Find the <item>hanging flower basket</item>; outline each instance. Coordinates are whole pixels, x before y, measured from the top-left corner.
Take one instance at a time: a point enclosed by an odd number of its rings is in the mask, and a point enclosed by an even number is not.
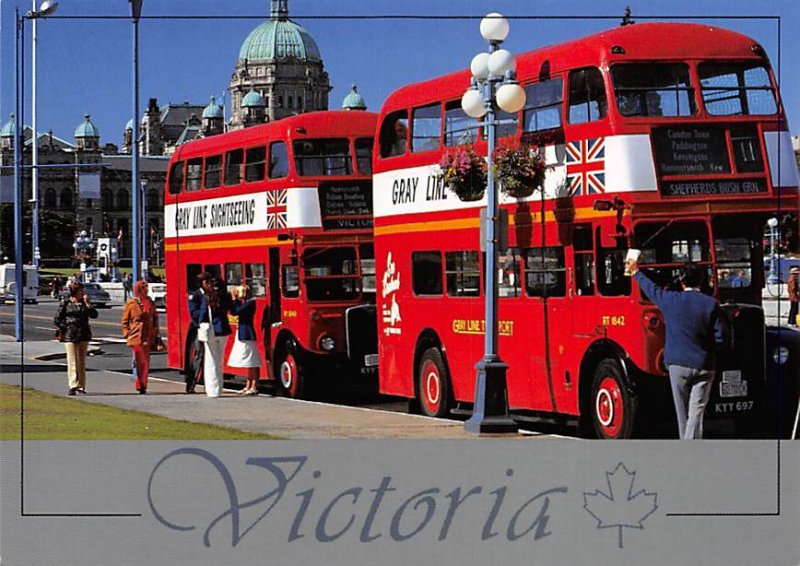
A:
[[[486,161],[476,153],[472,145],[459,146],[445,153],[439,163],[440,172],[439,177],[447,187],[463,201],[476,201],[482,199],[485,192],[487,181],[487,168]]]
[[[493,157],[495,167],[502,192],[514,198],[523,198],[532,195],[534,191],[543,187],[546,167],[543,157],[538,149],[528,145],[521,145],[517,147],[501,147],[496,150]]]

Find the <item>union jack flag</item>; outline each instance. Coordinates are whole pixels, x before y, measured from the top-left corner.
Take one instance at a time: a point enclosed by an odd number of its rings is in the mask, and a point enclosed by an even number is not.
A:
[[[567,142],[565,146],[566,152],[567,180],[571,196],[576,196],[594,194],[600,194],[605,192],[605,165],[604,161],[605,143],[605,138],[601,137],[585,140]]]
[[[286,189],[279,189],[281,190],[267,191],[267,229],[276,229],[287,228],[287,196]]]

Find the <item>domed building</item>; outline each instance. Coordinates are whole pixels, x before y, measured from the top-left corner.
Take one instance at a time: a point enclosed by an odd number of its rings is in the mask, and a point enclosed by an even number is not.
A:
[[[301,113],[328,109],[328,97],[331,87],[317,44],[307,30],[288,19],[288,0],[271,0],[270,19],[257,27],[248,35],[241,47],[229,88],[232,104],[231,128],[235,129],[254,124],[254,116],[263,121],[271,121]],[[264,103],[262,116],[261,108],[251,103],[258,102],[250,94],[252,90],[260,96]]]

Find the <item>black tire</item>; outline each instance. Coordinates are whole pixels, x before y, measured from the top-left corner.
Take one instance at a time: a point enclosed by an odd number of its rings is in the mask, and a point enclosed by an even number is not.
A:
[[[287,340],[281,350],[281,354],[275,368],[276,375],[275,376],[279,393],[283,396],[298,399],[303,398],[307,384],[307,378],[304,371],[299,353],[290,340]]]
[[[628,388],[620,363],[614,359],[604,359],[597,366],[594,372],[588,398],[584,405],[584,412],[582,416],[583,432],[591,437],[605,439],[626,439],[634,437],[636,417],[638,405],[638,398]]]
[[[417,399],[419,407],[423,414],[432,417],[443,417],[448,415],[453,406],[451,386],[448,372],[439,349],[434,347],[426,350],[421,357],[417,372]]]

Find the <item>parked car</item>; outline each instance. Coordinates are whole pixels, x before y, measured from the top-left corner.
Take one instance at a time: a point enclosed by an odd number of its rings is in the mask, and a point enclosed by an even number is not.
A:
[[[157,308],[166,308],[166,283],[157,283],[151,282],[148,284],[149,288],[148,295],[154,302]]]
[[[93,305],[97,307],[105,307],[110,301],[110,296],[108,292],[103,289],[98,283],[84,283],[84,291]]]

